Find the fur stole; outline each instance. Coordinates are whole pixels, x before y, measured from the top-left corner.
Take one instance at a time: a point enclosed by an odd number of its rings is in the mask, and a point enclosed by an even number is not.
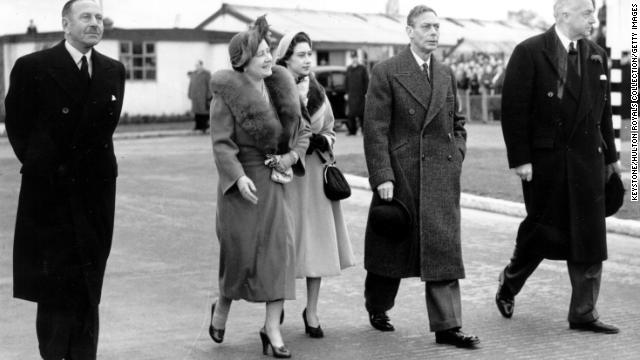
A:
[[[275,64],[272,69],[273,74],[265,79],[265,84],[273,106],[266,101],[260,92],[253,87],[242,73],[231,70],[221,70],[213,74],[211,81],[211,88],[213,93],[221,97],[230,110],[238,125],[254,139],[258,148],[262,149],[265,154],[284,153],[290,150],[290,141],[297,131],[301,116],[301,107],[300,98],[293,77],[288,70]]]
[[[321,108],[325,101],[325,91],[323,87],[318,82],[313,74],[309,74],[309,90],[307,96],[308,99],[306,107],[308,111],[308,113],[312,116]]]

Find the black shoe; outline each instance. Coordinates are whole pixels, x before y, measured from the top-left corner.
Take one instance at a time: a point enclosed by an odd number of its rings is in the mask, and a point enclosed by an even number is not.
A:
[[[280,316],[280,324],[283,324],[284,320],[285,313],[284,312],[284,307],[283,309]]]
[[[211,318],[210,322],[209,331],[210,336],[214,342],[218,343],[222,343],[224,338],[225,329],[217,329],[213,326],[212,322],[216,304],[215,301],[212,305],[211,310]]]
[[[480,339],[476,336],[464,334],[459,328],[454,328],[448,330],[435,332],[436,343],[441,344],[447,344],[462,348],[470,348],[480,343]]]
[[[499,284],[497,292],[495,297],[495,301],[499,311],[503,317],[507,318],[511,318],[513,314],[515,305],[515,300],[513,295],[503,286],[504,282],[504,271],[502,271],[499,276]]]
[[[310,327],[308,324],[306,316],[306,307],[303,311],[302,315],[305,327],[305,333],[307,334],[312,338],[322,338],[324,337],[323,330],[322,330],[320,325],[317,326],[319,327]]]
[[[591,322],[585,323],[574,323],[570,322],[570,329],[586,331],[591,331],[596,333],[611,334],[615,334],[619,333],[619,329],[616,327],[602,322],[597,320]]]
[[[277,348],[272,345],[270,339],[263,327],[259,332],[262,344],[263,350],[263,355],[268,355],[268,351],[269,347],[270,347],[275,358],[291,358],[291,353],[288,348],[284,345]]]
[[[390,320],[385,311],[381,313],[369,313],[369,317],[370,323],[375,329],[382,331],[393,331],[395,330],[394,326],[390,322]]]

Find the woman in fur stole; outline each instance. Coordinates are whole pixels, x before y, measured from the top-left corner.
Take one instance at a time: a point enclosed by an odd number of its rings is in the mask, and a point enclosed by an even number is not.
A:
[[[290,357],[291,353],[284,344],[280,330],[280,320],[285,299],[295,299],[295,263],[294,216],[285,198],[285,188],[292,185],[273,180],[273,173],[305,175],[305,155],[310,135],[308,123],[302,117],[302,104],[292,76],[286,69],[273,64],[267,37],[268,26],[262,16],[251,30],[236,34],[230,41],[229,52],[233,70],[220,70],[213,75],[211,83],[213,94],[210,115],[214,157],[219,176],[217,202],[216,229],[220,246],[219,297],[212,307],[210,334],[214,341],[222,343],[227,316],[232,300],[242,299],[253,302],[266,302],[266,319],[260,334],[265,355],[270,346],[275,357]]]
[[[307,288],[307,305],[302,314],[306,334],[314,338],[324,337],[317,314],[317,308],[320,286],[322,277],[339,275],[342,269],[355,265],[355,261],[339,201],[331,201],[325,195],[323,189],[323,164],[318,153],[328,160],[333,158],[332,148],[335,141],[334,118],[330,104],[322,87],[310,71],[312,53],[311,48],[312,44],[308,35],[303,32],[292,32],[284,35],[279,44],[276,54],[277,64],[285,66],[296,79],[299,90],[310,116],[311,135],[309,148],[306,153],[306,176],[294,179],[293,186],[288,189],[287,193],[295,218],[296,262],[296,277],[306,278]]]

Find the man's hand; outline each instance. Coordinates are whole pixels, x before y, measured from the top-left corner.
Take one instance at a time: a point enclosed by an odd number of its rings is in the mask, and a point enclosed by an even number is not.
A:
[[[532,180],[533,172],[531,163],[527,163],[519,166],[513,169],[516,175],[520,177],[522,181],[526,181],[528,182]]]
[[[256,195],[256,188],[253,182],[250,178],[246,176],[242,176],[237,180],[236,184],[239,191],[243,198],[248,201],[255,205],[258,201],[258,197]]]
[[[614,172],[621,176],[622,171],[622,167],[620,161],[619,161],[606,165],[606,179],[608,180],[610,177]]]
[[[378,185],[377,190],[379,195],[382,200],[387,201],[391,201],[393,198],[393,192],[394,186],[393,182],[389,181],[388,181]]]

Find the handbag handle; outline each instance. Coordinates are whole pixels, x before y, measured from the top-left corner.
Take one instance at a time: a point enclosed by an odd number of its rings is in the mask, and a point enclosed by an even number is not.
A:
[[[331,159],[329,160],[327,160],[319,149],[315,149],[314,151],[315,151],[321,160],[322,164],[326,164],[330,162],[330,165],[334,165],[336,163],[335,158],[331,149],[329,150],[328,151],[331,156]]]

